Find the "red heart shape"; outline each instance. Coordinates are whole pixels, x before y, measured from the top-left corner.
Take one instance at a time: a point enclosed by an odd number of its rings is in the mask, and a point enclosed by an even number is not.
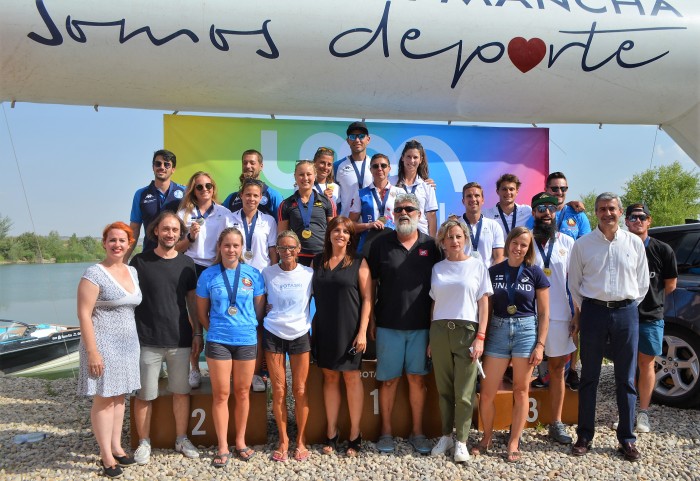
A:
[[[521,72],[526,73],[540,63],[546,54],[546,46],[543,40],[539,38],[534,38],[527,40],[522,37],[515,37],[508,43],[508,55],[511,61]]]

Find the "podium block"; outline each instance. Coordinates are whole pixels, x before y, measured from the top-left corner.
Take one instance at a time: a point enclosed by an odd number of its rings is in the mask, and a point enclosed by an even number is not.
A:
[[[529,392],[529,403],[525,427],[535,427],[539,424],[548,425],[552,422],[551,402],[548,388],[531,388]],[[495,397],[495,409],[494,430],[500,430],[508,429],[512,422],[513,395],[510,385],[503,385]],[[576,424],[578,420],[578,393],[566,388],[562,412],[562,421],[566,424]],[[476,407],[474,415],[478,430],[483,431],[483,423]]]
[[[364,439],[373,441],[377,440],[380,434],[381,420],[379,409],[379,382],[375,379],[376,361],[362,361],[361,374],[364,391],[364,399],[361,423],[361,431]],[[323,443],[326,439],[326,417],[323,396],[323,376],[322,371],[317,365],[311,364],[307,386],[309,401],[309,418],[306,431],[306,436],[309,443]],[[392,414],[392,423],[393,435],[405,438],[409,436],[412,427],[410,403],[408,397],[408,383],[404,374],[399,382],[394,408]],[[427,394],[423,415],[423,426],[424,434],[429,438],[441,436],[441,426],[437,392],[433,373],[431,371],[425,378]],[[341,439],[348,439],[350,424],[344,384],[341,377],[341,405],[338,422]]]
[[[212,395],[210,379],[203,376],[200,388],[191,390],[190,401],[190,415],[187,433],[189,438],[195,446],[201,445],[208,446],[217,445],[217,440],[212,415]],[[150,437],[152,447],[157,448],[174,449],[175,439],[175,423],[172,406],[173,397],[171,393],[167,391],[167,380],[159,380],[159,397],[152,402],[152,411]],[[246,432],[246,442],[251,445],[267,444],[267,393],[250,391],[250,407]],[[228,438],[229,444],[233,444],[235,437],[235,425],[233,414],[235,407],[233,392],[228,401],[229,413]],[[130,433],[132,450],[136,448],[139,440],[134,418],[134,397],[130,404]]]

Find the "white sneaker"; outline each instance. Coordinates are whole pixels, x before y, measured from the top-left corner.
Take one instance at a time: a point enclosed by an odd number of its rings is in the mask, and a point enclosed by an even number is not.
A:
[[[193,445],[189,439],[186,437],[179,441],[176,441],[175,446],[175,451],[182,453],[185,457],[193,459],[199,458],[199,452],[197,448]]]
[[[648,413],[645,411],[640,411],[637,416],[635,431],[641,433],[650,433],[651,429]]]
[[[454,443],[453,439],[451,435],[443,435],[438,441],[436,445],[432,448],[431,453],[432,456],[435,456],[444,454],[448,451],[454,447]]]
[[[144,465],[148,463],[150,459],[151,451],[151,446],[150,442],[145,440],[141,440],[138,447],[133,455],[134,459],[138,465]]]
[[[612,429],[616,430],[617,429],[619,424],[619,420],[616,420],[612,425]]]
[[[267,388],[265,381],[263,381],[262,377],[258,375],[254,375],[253,377],[252,384],[252,390],[255,392],[265,392]]]
[[[455,443],[454,456],[454,462],[465,462],[469,460],[470,456],[466,443],[458,441]]]
[[[196,370],[192,370],[189,374],[188,382],[190,387],[194,389],[200,387],[201,383],[201,375],[200,371]]]

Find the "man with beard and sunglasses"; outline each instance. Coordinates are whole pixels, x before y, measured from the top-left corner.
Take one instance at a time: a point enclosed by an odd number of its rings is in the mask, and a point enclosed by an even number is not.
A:
[[[550,312],[549,328],[545,345],[545,353],[548,358],[549,386],[552,414],[552,421],[549,427],[549,437],[555,441],[564,444],[572,444],[572,439],[561,420],[565,391],[565,381],[564,376],[568,355],[577,349],[572,339],[575,324],[572,317],[572,305],[567,287],[567,281],[570,252],[574,244],[573,238],[558,231],[555,223],[557,199],[545,192],[540,192],[532,198],[531,204],[534,221],[533,233],[536,247],[536,264],[542,268],[550,283]],[[576,307],[574,314],[578,319],[579,312]],[[535,382],[541,379],[541,374]]]
[[[427,353],[432,303],[430,292],[432,268],[441,258],[440,252],[435,243],[434,239],[418,230],[418,221],[421,215],[419,199],[413,194],[397,194],[394,204],[395,230],[377,238],[370,247],[368,262],[372,277],[372,289],[375,319],[371,319],[369,328],[370,338],[376,338],[377,354],[376,379],[381,382],[379,393],[379,402],[381,417],[381,434],[376,445],[380,452],[394,452],[396,444],[392,434],[391,420],[399,381],[404,371],[407,377],[412,420],[412,428],[408,441],[418,453],[427,455],[431,452],[432,444],[423,433],[422,419],[426,396],[425,376],[429,371]]]
[[[152,167],[155,178],[149,185],[136,191],[133,200],[130,218],[130,227],[134,233],[134,237],[138,240],[142,225],[146,230],[151,222],[163,211],[177,212],[180,203],[184,195],[185,186],[172,182],[171,178],[176,168],[176,157],[174,153],[162,149],[153,153]],[[154,249],[158,243],[145,236],[142,251],[147,252]],[[136,246],[135,242],[129,249],[125,257],[128,261]]]

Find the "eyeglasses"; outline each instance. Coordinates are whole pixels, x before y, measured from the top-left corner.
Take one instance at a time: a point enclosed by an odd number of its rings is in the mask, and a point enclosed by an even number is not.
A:
[[[329,155],[334,155],[335,153],[336,152],[332,149],[328,147],[319,147],[316,152],[316,154]]]
[[[206,183],[204,184],[198,184],[195,186],[196,190],[201,192],[202,191],[206,189],[208,191],[213,189],[213,184],[211,183]]]
[[[561,186],[563,187],[555,186],[550,186],[549,188],[551,191],[556,193],[557,192],[561,191],[562,193],[566,193],[568,190],[568,186]]]
[[[389,167],[389,164],[385,163],[380,163],[382,164],[375,164],[371,165],[371,169],[381,169],[383,170]]]
[[[171,168],[173,164],[169,161],[164,161],[156,160],[154,161],[153,162],[153,166],[157,168],[160,168],[161,166],[167,169]]]
[[[298,248],[298,246],[276,246],[276,250],[281,253],[284,252],[291,252]]]
[[[347,135],[347,139],[350,141],[354,141],[358,139],[361,141],[365,139],[368,135],[363,133],[359,134],[349,134]]]
[[[645,214],[634,214],[627,217],[627,219],[631,222],[641,221],[642,222],[646,221],[649,217]]]
[[[419,210],[419,209],[413,206],[397,206],[399,207],[394,207],[394,213],[399,214],[405,212],[408,214],[410,214]]]
[[[544,213],[548,211],[553,214],[556,210],[556,206],[549,204],[546,205],[538,205],[537,204],[536,209],[538,213]]]

